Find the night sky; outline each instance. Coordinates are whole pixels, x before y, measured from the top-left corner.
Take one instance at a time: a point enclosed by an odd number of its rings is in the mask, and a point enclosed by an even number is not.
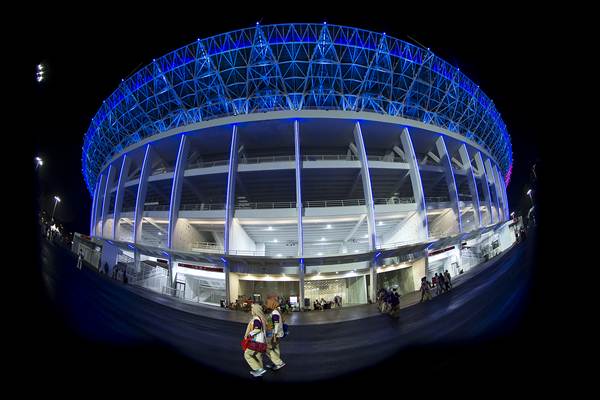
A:
[[[512,141],[514,162],[512,180],[508,189],[511,210],[523,199],[531,168],[539,157],[539,139],[542,133],[538,123],[540,108],[535,105],[540,94],[546,93],[545,80],[541,72],[547,43],[546,32],[531,24],[531,16],[521,13],[484,12],[479,18],[454,16],[443,13],[435,15],[429,10],[394,12],[379,9],[372,12],[361,10],[353,15],[344,15],[341,7],[312,11],[312,7],[287,13],[275,8],[246,7],[233,13],[230,5],[226,10],[207,12],[201,8],[181,10],[134,10],[112,9],[81,14],[81,18],[55,12],[54,18],[47,18],[42,8],[30,20],[31,39],[27,44],[27,52],[21,61],[30,71],[28,103],[37,116],[27,123],[33,140],[31,158],[40,155],[45,162],[37,181],[41,207],[51,212],[55,193],[63,200],[56,212],[56,218],[66,224],[68,230],[88,233],[91,199],[81,173],[81,151],[84,135],[92,118],[101,104],[117,87],[121,79],[168,52],[201,38],[253,25],[257,20],[264,24],[291,22],[327,22],[381,32],[415,44],[415,40],[464,72],[492,99],[507,125]],[[35,80],[35,67],[41,61],[49,67],[47,81],[40,85]]]

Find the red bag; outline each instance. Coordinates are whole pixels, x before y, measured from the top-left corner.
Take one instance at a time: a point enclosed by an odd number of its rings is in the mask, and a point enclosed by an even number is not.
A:
[[[249,344],[253,341],[251,340],[253,339],[245,337],[241,342],[242,349],[245,351],[245,350],[249,348]]]
[[[254,351],[261,353],[265,353],[267,349],[267,344],[265,343],[261,343],[253,341],[250,341],[248,344],[247,348]]]

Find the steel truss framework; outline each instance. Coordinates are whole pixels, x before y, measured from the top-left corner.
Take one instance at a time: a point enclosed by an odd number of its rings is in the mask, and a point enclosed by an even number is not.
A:
[[[101,169],[114,156],[127,147],[155,134],[202,121],[228,116],[269,111],[311,109],[373,112],[417,120],[461,134],[486,148],[498,162],[507,186],[510,180],[512,165],[512,147],[506,127],[492,101],[458,69],[426,50],[380,33],[325,24],[284,24],[252,27],[218,35],[195,42],[157,59],[120,84],[104,102],[92,120],[84,140],[82,163],[84,176],[89,192],[93,193]]]

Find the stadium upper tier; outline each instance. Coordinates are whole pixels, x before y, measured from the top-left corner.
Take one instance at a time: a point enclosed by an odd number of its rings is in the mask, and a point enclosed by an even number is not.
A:
[[[364,111],[416,120],[458,133],[486,148],[499,164],[508,185],[512,166],[512,148],[506,127],[493,103],[479,87],[453,66],[426,50],[386,35],[350,27],[325,24],[303,24],[259,25],[198,40],[155,60],[121,83],[95,114],[85,136],[82,161],[84,178],[91,193],[101,170],[111,158],[129,146],[150,136],[195,123],[227,116],[273,111],[318,110]]]

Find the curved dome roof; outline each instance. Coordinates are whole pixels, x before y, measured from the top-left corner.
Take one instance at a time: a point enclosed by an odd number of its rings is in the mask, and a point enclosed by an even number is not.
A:
[[[506,127],[492,101],[469,79],[457,69],[429,51],[380,33],[323,23],[319,24],[304,24],[258,25],[196,41],[155,60],[121,83],[95,114],[85,136],[82,161],[84,178],[91,193],[101,169],[110,159],[125,148],[150,136],[181,126],[221,117],[267,111],[314,109],[329,109],[372,112],[417,120],[459,133],[486,148],[498,162],[508,184],[512,167],[512,147]]]

